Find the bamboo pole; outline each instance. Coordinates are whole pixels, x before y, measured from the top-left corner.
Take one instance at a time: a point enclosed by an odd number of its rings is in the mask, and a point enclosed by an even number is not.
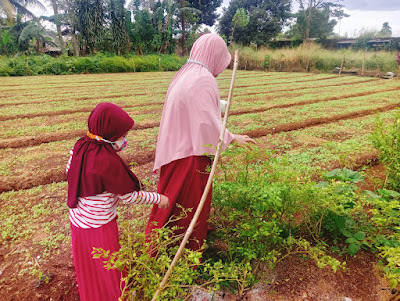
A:
[[[366,56],[364,52],[364,54],[362,64],[362,74],[360,75],[364,75],[365,65],[365,60]]]
[[[160,296],[161,292],[164,288],[176,264],[180,257],[185,246],[193,231],[195,225],[200,215],[211,187],[213,176],[214,176],[221,150],[222,145],[227,123],[232,95],[238,64],[239,53],[236,49],[235,54],[234,63],[232,76],[229,93],[225,110],[224,118],[220,135],[217,147],[217,151],[213,161],[213,163],[204,192],[191,222],[179,247],[179,248],[173,259],[169,268],[161,282],[158,289],[151,300],[154,301]]]
[[[345,56],[344,54],[341,65],[339,72],[339,75],[341,75],[344,65],[345,61]]]

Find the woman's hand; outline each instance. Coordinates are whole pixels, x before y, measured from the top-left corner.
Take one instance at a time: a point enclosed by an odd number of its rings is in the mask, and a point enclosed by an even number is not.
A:
[[[249,143],[254,144],[256,144],[256,141],[251,138],[247,135],[243,135],[233,134],[234,137],[233,142],[238,144],[241,145],[247,145],[250,149],[251,147],[252,146],[248,145]]]
[[[163,209],[167,209],[169,206],[169,199],[168,197],[164,195],[160,195],[161,199],[160,203],[158,205],[159,208]]]

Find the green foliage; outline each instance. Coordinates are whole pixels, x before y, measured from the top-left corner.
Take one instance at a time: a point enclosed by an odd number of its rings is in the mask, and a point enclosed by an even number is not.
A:
[[[174,228],[165,227],[154,231],[153,239],[150,243],[144,233],[145,219],[140,220],[125,221],[121,228],[121,248],[118,252],[110,253],[110,251],[99,248],[93,248],[93,258],[102,260],[106,269],[117,269],[124,272],[121,280],[122,294],[121,299],[128,298],[127,300],[151,300],[168,268],[183,236],[177,236],[173,234]],[[218,261],[213,262],[207,261],[201,263],[202,252],[185,249],[158,300],[177,300],[189,296],[196,288],[204,287],[210,290],[218,290],[222,283],[237,282],[241,265],[235,265]]]
[[[99,54],[95,56],[81,57],[75,57],[63,56],[56,58],[51,57],[47,55],[33,56],[21,56],[13,58],[0,57],[0,76],[19,76],[45,74],[63,74],[86,73],[110,73],[129,72],[152,71],[176,71],[184,64],[186,59],[175,55],[124,56],[116,56],[112,54]]]
[[[375,129],[371,136],[372,141],[374,146],[380,151],[379,155],[379,159],[381,163],[385,165],[387,170],[387,186],[395,190],[400,190],[400,112],[398,109],[394,115],[394,122],[391,124],[387,124],[382,118],[378,117],[375,124]]]
[[[309,30],[309,35],[307,38],[312,38],[325,39],[333,34],[334,28],[338,22],[335,20],[330,18],[330,11],[326,9],[321,9],[313,8],[312,11]],[[296,19],[296,23],[291,27],[289,31],[286,35],[291,38],[295,38],[302,39],[306,38],[307,27],[307,17],[310,11],[300,11],[295,14]]]
[[[357,183],[364,182],[364,177],[361,173],[344,168],[345,169],[335,169],[331,171],[324,174],[323,177],[327,179],[336,179],[340,181],[345,182]]]
[[[254,43],[258,45],[264,45],[278,34],[281,30],[290,13],[290,1],[286,0],[273,1],[263,0],[234,0],[230,2],[228,7],[224,9],[218,25],[218,33],[227,37],[232,36],[232,30],[234,27],[233,40],[237,43],[247,45]],[[241,9],[241,10],[246,12],[249,18],[247,26],[241,27],[235,27],[234,15]]]
[[[292,254],[305,254],[316,261],[320,267],[330,266],[335,270],[344,265],[330,256],[324,245],[319,244],[323,227],[327,224],[326,219],[328,212],[344,213],[351,197],[353,202],[353,195],[343,198],[343,193],[335,191],[337,187],[328,183],[324,189],[308,181],[299,181],[299,175],[296,171],[284,167],[285,162],[271,158],[263,163],[258,161],[259,151],[234,150],[232,153],[226,152],[222,162],[223,176],[224,181],[218,179],[213,185],[213,197],[214,211],[210,221],[217,227],[210,244],[223,245],[218,253],[220,257],[229,262],[250,264],[249,268],[242,273],[243,285],[247,286],[257,281],[260,271],[260,262],[272,268],[282,259]],[[315,241],[309,241],[304,237],[310,237],[309,232]],[[236,160],[230,160],[230,156],[234,156]]]

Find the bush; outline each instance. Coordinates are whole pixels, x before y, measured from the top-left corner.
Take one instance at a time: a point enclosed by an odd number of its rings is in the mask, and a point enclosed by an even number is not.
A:
[[[113,56],[115,57],[101,57],[97,58],[98,63],[97,64],[98,67],[101,72],[110,73],[131,72],[134,72],[133,66],[129,61],[123,57]]]
[[[75,59],[74,65],[76,73],[97,73],[100,71],[92,57],[79,57]]]
[[[150,243],[143,232],[146,220],[125,220],[121,226],[121,249],[117,252],[111,253],[107,250],[95,247],[92,253],[94,258],[103,259],[105,269],[117,269],[124,272],[121,281],[122,293],[121,300],[151,300],[159,285],[168,269],[177,250],[182,236],[175,236],[172,229],[165,227],[161,229],[154,230],[154,240]],[[185,249],[158,300],[182,300],[193,292],[196,287],[206,287],[210,290],[218,290],[222,282],[236,282],[241,265],[224,264],[220,261],[214,262],[201,262],[202,252]],[[150,250],[154,252],[155,257]]]
[[[386,166],[387,172],[387,186],[392,189],[400,191],[400,110],[397,110],[394,116],[394,122],[391,124],[387,124],[382,118],[378,117],[375,125],[375,129],[371,136],[372,141],[374,146],[380,151],[379,155],[379,159],[382,164]]]

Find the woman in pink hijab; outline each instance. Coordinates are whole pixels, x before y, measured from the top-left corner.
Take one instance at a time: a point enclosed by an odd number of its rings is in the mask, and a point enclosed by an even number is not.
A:
[[[184,233],[188,227],[198,205],[207,182],[209,173],[206,168],[211,165],[210,155],[215,155],[216,150],[222,125],[220,105],[220,97],[216,77],[227,68],[231,61],[231,56],[223,39],[215,34],[204,34],[194,44],[187,62],[174,77],[168,89],[162,115],[157,144],[154,171],[160,170],[160,177],[157,192],[169,198],[170,205],[166,210],[154,206],[151,212],[145,234],[150,234],[154,228],[161,228],[167,223],[171,216],[179,216],[181,212],[180,206],[193,209],[184,218],[169,224],[170,227],[178,226],[177,234]],[[209,194],[201,214],[189,241],[187,247],[193,250],[201,249],[207,234],[207,224],[211,202],[211,192]],[[250,137],[242,135],[235,135],[226,130],[223,143],[224,150],[232,141],[240,144],[255,143]]]

